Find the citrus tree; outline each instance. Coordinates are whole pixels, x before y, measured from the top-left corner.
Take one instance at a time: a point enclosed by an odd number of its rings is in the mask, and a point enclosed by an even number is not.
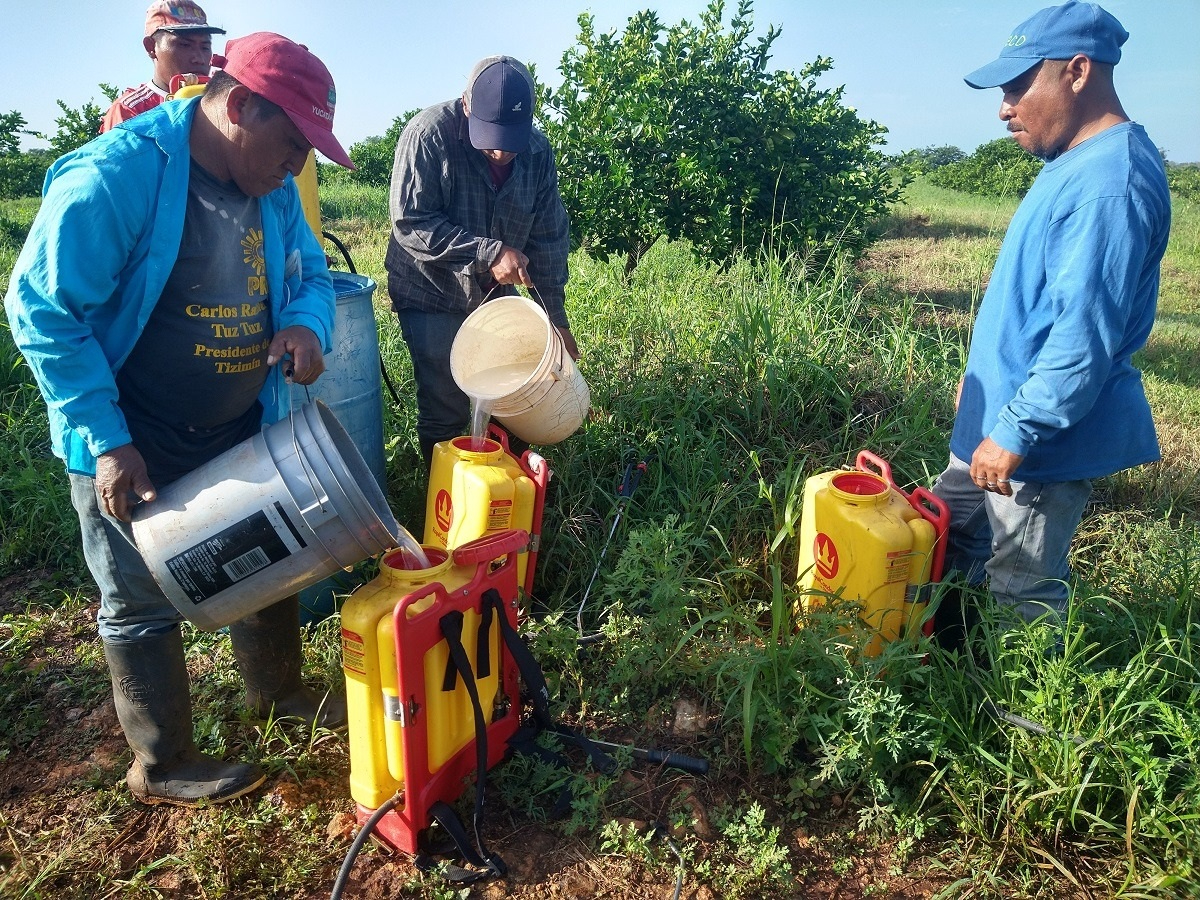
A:
[[[933,170],[930,174],[930,181],[939,186],[982,196],[1020,197],[1027,193],[1044,163],[1026,151],[1010,137],[1001,137],[979,146],[970,156]]]
[[[864,225],[895,199],[898,190],[876,145],[887,130],[842,105],[842,89],[818,90],[815,79],[832,68],[832,60],[820,56],[798,72],[768,69],[771,46],[781,31],[774,27],[755,39],[751,0],[741,0],[726,29],[724,0],[712,0],[694,25],[686,20],[666,29],[652,10],[631,16],[623,33],[596,34],[591,14],[580,15],[577,43],[560,58],[561,86],[540,92],[539,123],[557,151],[562,196],[571,216],[573,241],[600,256],[624,255],[628,272],[659,237],[688,240],[702,257],[723,261],[737,247],[803,252],[818,247],[862,245]]]
[[[0,199],[37,195],[40,190],[44,175],[50,160],[45,153],[23,153],[20,148],[22,135],[32,135],[22,114],[14,110],[0,115]]]

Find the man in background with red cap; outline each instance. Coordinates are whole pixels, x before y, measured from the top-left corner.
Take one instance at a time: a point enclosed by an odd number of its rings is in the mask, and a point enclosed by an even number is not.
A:
[[[105,115],[100,128],[101,133],[130,118],[153,108],[167,98],[173,77],[189,74],[207,77],[211,69],[212,51],[212,34],[225,34],[223,29],[209,25],[204,10],[190,0],[175,2],[157,0],[147,9],[143,47],[153,63],[154,71],[151,80],[121,93]]]
[[[974,326],[965,374],[958,394],[949,465],[933,488],[951,510],[947,563],[973,585],[988,580],[992,595],[1011,616],[1062,625],[1069,605],[1068,551],[1096,478],[1160,458],[1153,419],[1132,355],[1145,344],[1155,317],[1160,267],[1172,217],[1162,157],[1145,131],[1127,116],[1114,88],[1114,70],[1129,35],[1114,16],[1095,4],[1073,1],[1037,12],[1012,32],[993,61],[964,77],[970,88],[1002,90],[999,115],[1020,147],[1047,161],[1009,225]],[[937,613],[942,643],[954,648],[964,639],[962,614]]]
[[[27,359],[48,405],[53,449],[67,464],[86,560],[102,594],[98,623],[122,729],[135,755],[126,782],[141,802],[188,805],[232,799],[258,787],[266,777],[255,765],[231,763],[200,753],[193,743],[189,685],[178,613],[156,584],[134,544],[130,523],[133,503],[154,499],[158,488],[201,466],[289,413],[289,380],[309,385],[321,375],[330,345],[336,301],[324,254],[308,226],[293,179],[314,147],[333,162],[353,167],[333,133],[335,86],[327,69],[307,48],[265,31],[231,41],[202,97],[169,102],[119,125],[51,165],[41,206],[11,276],[5,303],[15,342]],[[298,600],[294,596],[230,626],[233,648],[254,714],[296,717],[327,728],[345,725],[345,703],[313,691],[302,682]]]
[[[419,446],[428,467],[435,444],[470,432],[469,400],[452,379],[449,358],[454,336],[470,311],[490,297],[515,293],[512,284],[534,288],[573,359],[579,356],[564,308],[570,226],[559,193],[553,151],[544,135],[533,127],[534,83],[526,66],[509,56],[490,56],[475,65],[462,98],[435,105],[417,114],[402,131],[396,150],[390,192],[392,231],[385,257],[389,293],[412,359],[417,390]]]

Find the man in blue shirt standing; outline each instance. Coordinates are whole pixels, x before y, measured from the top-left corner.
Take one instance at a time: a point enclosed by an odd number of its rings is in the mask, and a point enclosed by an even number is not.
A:
[[[947,565],[978,585],[987,577],[995,599],[1030,622],[1047,613],[1060,622],[1068,604],[1068,550],[1096,478],[1160,458],[1153,420],[1132,355],[1145,344],[1154,320],[1161,263],[1170,224],[1170,199],[1161,156],[1141,126],[1129,120],[1114,90],[1113,71],[1129,34],[1113,16],[1095,4],[1074,1],[1041,10],[1017,27],[995,60],[965,77],[977,89],[1001,87],[1000,117],[1019,145],[1047,162],[1010,223],[975,323],[950,446],[950,462],[933,489],[949,505],[951,518]],[[943,634],[952,615],[938,617]],[[949,645],[962,637],[951,625]]]

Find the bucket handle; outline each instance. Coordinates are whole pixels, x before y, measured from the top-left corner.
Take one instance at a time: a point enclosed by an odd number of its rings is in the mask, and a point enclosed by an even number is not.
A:
[[[478,303],[468,303],[467,308],[468,313],[473,312],[480,307],[493,299],[493,294],[498,288],[505,287],[511,287],[511,285],[505,285],[500,283],[496,283],[490,287]],[[542,308],[548,314],[549,310],[537,289],[533,284],[526,286],[531,296]],[[514,295],[497,295],[500,296],[521,296],[519,292]]]
[[[316,505],[324,513],[326,504],[330,499],[327,494],[319,490],[314,480],[315,473],[311,468],[306,456],[301,449],[296,432],[294,411],[290,410],[288,416],[290,433],[295,454],[312,492]],[[301,511],[302,515],[314,507],[310,506]]]
[[[467,308],[468,314],[472,313],[483,305],[493,299],[493,293],[499,288],[507,286],[497,282],[490,287],[484,294],[482,298],[477,303],[473,301],[468,301]],[[501,297],[506,295],[497,295]]]

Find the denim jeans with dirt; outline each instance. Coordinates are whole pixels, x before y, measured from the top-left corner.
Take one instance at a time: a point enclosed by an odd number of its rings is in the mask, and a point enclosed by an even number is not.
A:
[[[949,505],[950,523],[944,577],[958,571],[968,584],[978,585],[988,578],[991,593],[1000,604],[1011,609],[1030,622],[1048,613],[1064,620],[1069,596],[1068,552],[1092,489],[1091,480],[1056,482],[1011,481],[1012,497],[983,490],[970,480],[969,464],[951,453],[949,465],[933,485],[933,492]]]

